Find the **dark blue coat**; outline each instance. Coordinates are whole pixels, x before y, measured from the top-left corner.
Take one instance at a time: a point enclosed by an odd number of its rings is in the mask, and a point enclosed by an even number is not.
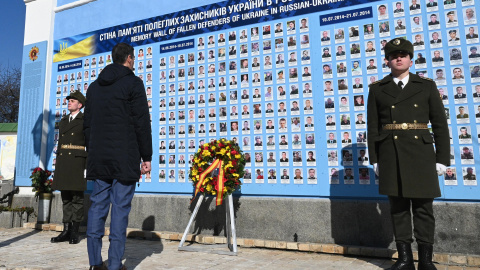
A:
[[[140,161],[152,161],[152,140],[150,118],[145,89],[142,81],[127,67],[115,63],[109,65],[102,71],[97,80],[92,83],[87,90],[84,121],[84,131],[88,155],[87,162],[87,172],[86,179],[91,180],[100,179],[104,180],[115,179],[126,181],[138,181],[140,177]]]

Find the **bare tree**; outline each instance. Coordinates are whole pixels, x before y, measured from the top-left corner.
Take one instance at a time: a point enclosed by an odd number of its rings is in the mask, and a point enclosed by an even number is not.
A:
[[[17,123],[18,121],[19,102],[20,94],[21,69],[17,67],[7,68],[0,66],[0,123]]]

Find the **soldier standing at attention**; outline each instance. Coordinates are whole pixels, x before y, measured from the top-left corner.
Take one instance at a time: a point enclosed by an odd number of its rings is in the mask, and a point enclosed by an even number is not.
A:
[[[84,107],[86,100],[85,96],[78,90],[66,97],[70,114],[63,117],[59,124],[59,132],[58,149],[55,174],[54,173],[53,189],[61,191],[61,195],[63,207],[63,220],[64,228],[62,232],[56,237],[51,238],[51,242],[54,243],[67,241],[71,244],[75,244],[79,243],[79,227],[84,217],[84,192],[86,188],[86,183],[84,175],[87,153],[85,150],[85,140],[83,130],[84,115],[80,110]]]
[[[414,48],[412,43],[402,38],[396,38],[385,44],[385,57],[392,73],[381,80],[371,84],[369,94],[367,107],[368,145],[370,160],[379,179],[379,193],[388,196],[396,244],[399,256],[397,261],[390,269],[394,270],[407,269],[415,270],[411,245],[413,241],[412,228],[412,213],[414,235],[418,245],[419,263],[419,269],[437,269],[432,262],[435,222],[433,211],[433,198],[441,196],[437,174],[442,175],[450,164],[450,147],[448,126],[442,102],[439,96],[435,82],[428,78],[423,78],[409,72],[412,62]],[[434,134],[433,139],[427,125],[430,121]]]

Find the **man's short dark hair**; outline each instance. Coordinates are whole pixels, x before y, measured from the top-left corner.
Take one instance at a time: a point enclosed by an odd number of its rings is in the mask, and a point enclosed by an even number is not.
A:
[[[114,46],[112,53],[113,62],[119,64],[124,64],[126,61],[129,55],[131,55],[133,59],[134,55],[134,49],[131,45],[124,43],[119,43]]]

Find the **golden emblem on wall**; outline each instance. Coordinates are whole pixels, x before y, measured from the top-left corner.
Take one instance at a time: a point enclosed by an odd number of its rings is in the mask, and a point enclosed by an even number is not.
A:
[[[35,46],[30,50],[29,55],[30,60],[34,61],[38,59],[39,49],[37,46]]]

